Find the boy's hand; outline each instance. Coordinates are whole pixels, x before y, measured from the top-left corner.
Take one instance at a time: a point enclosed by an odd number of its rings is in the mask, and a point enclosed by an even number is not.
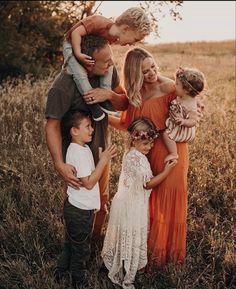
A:
[[[108,162],[112,157],[116,156],[117,149],[116,146],[117,145],[111,144],[102,152],[101,153],[101,148],[99,148],[100,158],[101,159],[106,159]]]
[[[77,57],[81,62],[87,65],[93,66],[95,63],[95,59],[94,61],[92,57],[82,53],[80,53]]]

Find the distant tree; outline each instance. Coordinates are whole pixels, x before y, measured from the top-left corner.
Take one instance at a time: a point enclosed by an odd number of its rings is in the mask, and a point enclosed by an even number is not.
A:
[[[144,9],[149,17],[151,19],[154,33],[158,36],[160,36],[159,33],[159,22],[161,22],[161,19],[165,17],[170,16],[176,21],[177,20],[182,20],[181,14],[178,10],[181,6],[182,8],[183,1],[179,0],[181,1],[139,1],[139,4],[142,9]],[[167,15],[165,11],[169,11]],[[168,9],[163,9],[166,8]]]
[[[8,76],[14,77],[30,73],[36,76],[46,73],[52,66],[57,67],[62,61],[62,55],[61,51],[63,35],[66,30],[79,20],[94,13],[101,13],[99,8],[106,1],[0,1],[0,19],[1,23],[0,38],[0,80]],[[170,11],[171,16],[175,18],[179,17],[179,13],[176,11],[183,1],[139,1],[141,8],[145,10],[152,20],[154,30],[158,33],[158,21],[161,19],[156,15],[159,15],[164,5],[175,5]]]
[[[61,54],[61,50],[63,34],[72,24],[82,18],[91,14],[96,1],[20,1],[0,1],[0,18],[1,22],[0,39],[1,46],[0,47],[0,80],[8,76],[13,76],[24,75],[28,73],[35,75],[39,75],[46,72],[53,63],[54,66]]]

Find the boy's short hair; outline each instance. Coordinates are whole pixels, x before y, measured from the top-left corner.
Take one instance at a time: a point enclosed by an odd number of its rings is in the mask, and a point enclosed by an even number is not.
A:
[[[86,35],[81,38],[81,53],[83,53],[92,57],[93,53],[96,51],[98,51],[105,47],[108,43],[109,44],[108,40],[100,36],[95,35],[91,34],[87,34],[89,35]]]
[[[144,37],[150,34],[151,30],[151,23],[146,14],[144,10],[138,7],[132,7],[123,12],[121,15],[116,18],[115,23],[115,24],[119,26],[123,24],[124,24],[128,25],[131,29],[139,33]]]
[[[65,119],[65,123],[66,129],[69,135],[72,127],[76,127],[78,128],[82,120],[86,118],[90,118],[90,116],[88,112],[84,111],[79,111],[75,110],[77,111],[72,111],[68,113]]]

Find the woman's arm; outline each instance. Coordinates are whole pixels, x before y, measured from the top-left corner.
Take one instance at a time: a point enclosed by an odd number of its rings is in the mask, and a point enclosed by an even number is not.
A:
[[[126,127],[120,122],[120,118],[118,117],[113,116],[109,115],[108,118],[109,125],[110,125],[115,128],[119,130],[126,131]]]
[[[128,107],[129,102],[127,96],[127,95],[124,88],[120,85],[117,86],[117,87],[113,89],[113,94],[112,94],[110,99],[115,108],[119,111],[123,111],[127,109]]]

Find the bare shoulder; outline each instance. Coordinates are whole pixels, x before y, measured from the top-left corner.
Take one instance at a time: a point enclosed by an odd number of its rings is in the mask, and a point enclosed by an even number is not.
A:
[[[167,94],[171,93],[175,91],[175,82],[173,80],[166,78],[165,80],[161,82],[160,87],[161,91],[166,94],[167,92]]]

